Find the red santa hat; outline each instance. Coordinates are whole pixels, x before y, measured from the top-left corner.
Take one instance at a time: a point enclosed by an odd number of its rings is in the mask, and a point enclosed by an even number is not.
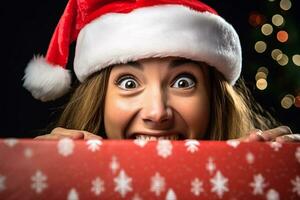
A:
[[[69,1],[52,37],[46,56],[42,57],[36,56],[29,63],[25,71],[24,82],[24,87],[28,89],[36,99],[44,101],[54,100],[67,92],[71,84],[71,78],[66,66],[68,60],[70,44],[76,40],[76,46],[74,62],[74,72],[81,83],[92,74],[108,66],[146,58],[176,56],[204,62],[214,67],[223,74],[229,83],[233,85],[240,75],[242,58],[239,38],[233,27],[221,17],[211,7],[197,0],[124,0],[120,1],[92,0],[69,0]]]

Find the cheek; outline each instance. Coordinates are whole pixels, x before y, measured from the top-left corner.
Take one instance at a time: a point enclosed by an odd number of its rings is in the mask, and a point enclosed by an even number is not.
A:
[[[182,101],[178,101],[175,105],[177,111],[181,116],[185,123],[188,129],[190,139],[191,138],[201,138],[202,135],[206,132],[208,125],[210,117],[210,105],[207,97],[205,95],[204,97],[200,96],[199,96],[187,98],[186,99]]]
[[[109,139],[122,139],[124,133],[127,126],[131,119],[134,115],[136,108],[136,104],[135,104],[133,99],[125,99],[115,95],[108,95],[104,111],[104,124],[106,133]]]

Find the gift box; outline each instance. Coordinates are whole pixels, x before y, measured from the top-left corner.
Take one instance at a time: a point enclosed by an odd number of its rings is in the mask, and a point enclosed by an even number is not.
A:
[[[209,141],[187,140],[179,141],[161,140],[155,141],[137,140],[72,140],[67,137],[57,141],[46,140],[42,141],[27,139],[0,139],[0,199],[64,199],[68,200],[91,199],[128,199],[132,200],[161,199],[167,200],[190,199],[263,199],[269,200],[286,199],[300,199],[300,144],[295,143],[259,142],[246,143],[235,140],[223,141]]]

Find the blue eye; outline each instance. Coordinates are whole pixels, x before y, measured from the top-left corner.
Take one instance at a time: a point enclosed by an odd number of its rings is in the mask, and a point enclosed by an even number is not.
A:
[[[139,85],[137,81],[132,77],[128,76],[124,76],[126,77],[123,77],[119,80],[117,82],[118,87],[119,87],[126,90],[134,89],[138,87]]]
[[[186,89],[191,88],[195,86],[195,79],[193,78],[189,75],[181,75],[180,77],[176,78],[172,85],[172,87],[177,88],[181,88]]]

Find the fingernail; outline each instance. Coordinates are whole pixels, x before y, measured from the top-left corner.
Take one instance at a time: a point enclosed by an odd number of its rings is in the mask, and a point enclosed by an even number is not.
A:
[[[263,137],[263,132],[261,130],[257,130],[256,134],[262,137]]]
[[[78,133],[74,133],[72,137],[74,139],[80,139],[84,138],[84,133],[82,132],[76,132]]]
[[[258,132],[257,130],[257,135],[263,139],[265,141],[269,141],[273,138],[269,136],[271,135],[267,132],[264,132],[260,130]]]

